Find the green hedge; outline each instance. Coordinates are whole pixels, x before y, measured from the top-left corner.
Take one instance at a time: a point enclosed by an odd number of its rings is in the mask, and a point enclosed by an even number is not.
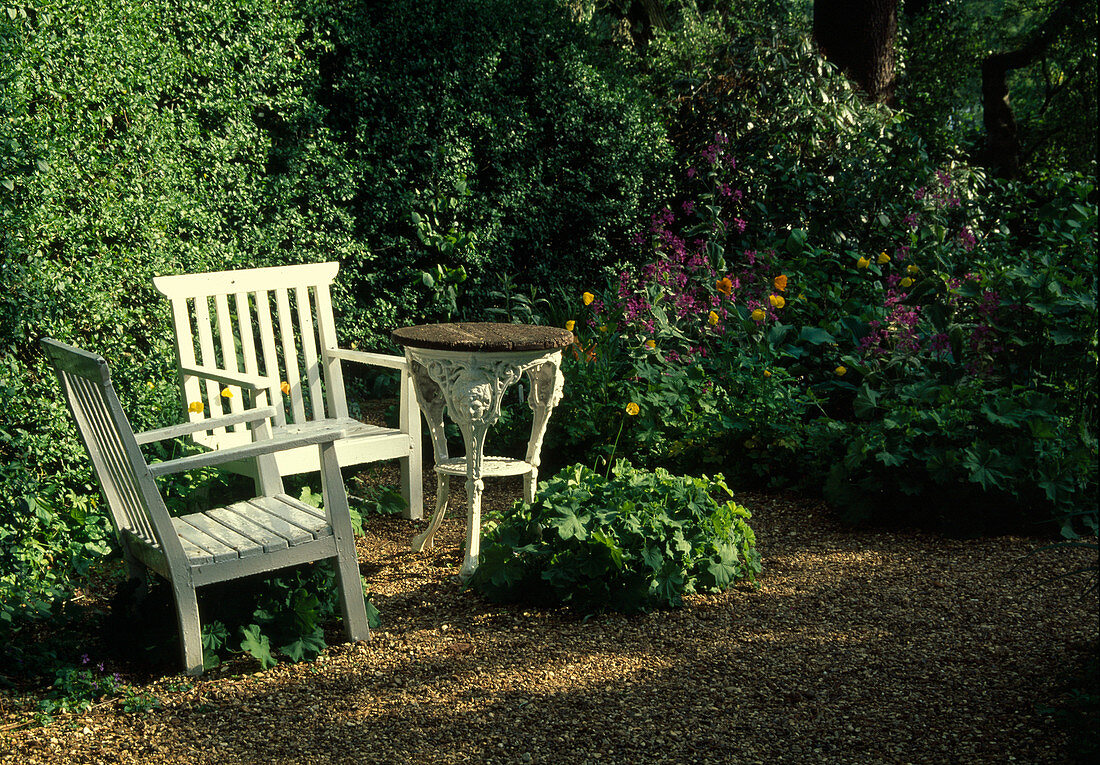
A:
[[[138,429],[172,422],[182,416],[171,369],[171,332],[164,300],[150,286],[154,275],[339,259],[343,267],[335,300],[342,337],[360,347],[381,345],[393,325],[425,317],[434,300],[417,276],[436,265],[467,268],[466,305],[477,305],[505,273],[542,281],[590,272],[613,251],[631,221],[661,193],[667,151],[656,109],[630,77],[626,63],[603,49],[552,0],[517,5],[495,0],[360,2],[261,0],[66,1],[18,6],[0,14],[0,461],[0,574],[28,570],[25,553],[33,532],[20,519],[33,506],[67,513],[69,493],[96,495],[89,469],[36,343],[43,334],[94,349],[111,360],[121,398]],[[41,519],[40,567],[59,540],[45,541],[57,521]],[[79,543],[102,535],[63,524]],[[463,246],[439,246],[458,234]]]

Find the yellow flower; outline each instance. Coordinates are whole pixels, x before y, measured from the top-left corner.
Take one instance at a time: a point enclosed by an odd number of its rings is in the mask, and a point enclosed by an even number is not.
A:
[[[785,300],[782,296],[773,294],[769,296],[769,300],[772,306],[776,308],[783,308],[785,305]]]
[[[779,275],[774,278],[773,282],[776,290],[780,292],[785,291],[788,283],[788,278],[784,275]]]
[[[638,404],[634,402],[631,402],[626,405],[625,410],[628,415],[632,416],[636,416],[640,412],[640,408]]]
[[[841,376],[845,375],[847,371],[846,367],[841,365],[836,367],[834,371],[837,376]]]
[[[280,389],[284,395],[289,395],[291,388],[290,384],[286,381],[282,381],[280,385]]]
[[[718,314],[714,311],[710,311],[708,315],[708,324],[711,326],[716,326],[719,322],[719,318]]]
[[[885,252],[881,252],[877,258],[877,264],[885,264],[890,262],[891,258]]]
[[[914,275],[918,274],[920,270],[918,266],[910,264],[906,269],[909,274]]]
[[[220,395],[224,398],[229,399],[233,397],[233,392],[228,387],[222,390]]]
[[[769,378],[773,375],[772,374],[770,370],[764,370],[763,375],[765,378]]]
[[[188,412],[195,413],[202,413],[204,409],[204,405],[202,401],[194,401],[189,404],[188,408]]]
[[[605,332],[607,331],[607,327],[606,325],[602,325],[599,327],[599,331],[601,332]]]
[[[151,381],[147,381],[146,386],[147,384],[147,388],[151,390],[155,388],[155,384]]]
[[[565,330],[572,332],[575,326],[575,320],[570,320],[565,323]]]
[[[909,288],[914,282],[912,278],[906,277],[900,281],[900,286],[904,288]]]
[[[655,349],[656,345],[656,344],[655,340],[651,339],[650,339],[645,342],[645,346],[649,349]]]
[[[584,292],[582,295],[582,301],[585,306],[589,305],[595,300],[595,296],[589,292]]]
[[[716,288],[720,293],[724,294],[728,297],[731,295],[733,284],[731,280],[727,277],[725,277],[716,281]]]
[[[766,315],[764,310],[759,308],[752,311],[751,318],[756,321],[763,321]]]
[[[860,257],[857,263],[857,268],[867,268],[871,262],[866,257]]]

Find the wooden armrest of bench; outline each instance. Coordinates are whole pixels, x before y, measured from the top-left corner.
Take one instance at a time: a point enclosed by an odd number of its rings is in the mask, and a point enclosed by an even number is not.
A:
[[[293,449],[304,446],[322,444],[338,440],[347,436],[346,428],[336,425],[326,428],[315,428],[305,435],[297,434],[256,441],[238,446],[198,454],[163,462],[153,463],[148,466],[151,473],[155,477],[177,473],[200,467],[207,467],[275,452]]]
[[[178,437],[201,431],[264,420],[275,416],[276,410],[272,407],[261,407],[234,414],[175,425],[134,434],[136,441],[140,445]]]
[[[402,356],[335,348],[321,350],[326,359],[336,359],[402,370],[408,369],[406,359]]]

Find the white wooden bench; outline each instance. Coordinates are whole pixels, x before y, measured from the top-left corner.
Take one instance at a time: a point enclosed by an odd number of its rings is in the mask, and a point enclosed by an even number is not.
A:
[[[170,300],[176,337],[177,360],[185,407],[193,423],[243,411],[242,389],[265,388],[275,411],[274,435],[307,435],[315,429],[338,426],[348,433],[336,443],[336,455],[342,467],[393,459],[400,460],[401,488],[408,518],[422,518],[423,497],[420,419],[405,358],[338,348],[329,290],[340,266],[335,262],[156,277],[153,285]],[[400,371],[399,426],[395,428],[365,423],[349,416],[342,366],[346,360]],[[201,429],[193,435],[195,442],[216,451],[247,442],[251,436],[242,424]],[[280,476],[319,470],[317,450],[304,448],[278,453],[275,458]],[[227,469],[257,477],[254,460],[227,465]]]
[[[134,434],[114,391],[106,362],[99,356],[47,338],[42,341],[95,470],[131,576],[144,582],[146,567],[170,582],[177,610],[184,670],[190,674],[201,674],[203,666],[197,587],[327,558],[336,558],[341,608],[348,640],[367,640],[369,629],[347,499],[333,444],[345,434],[336,426],[314,428],[309,434],[271,438],[270,420],[276,410],[265,406],[266,391],[259,391],[257,407],[225,417]],[[256,460],[267,490],[262,497],[171,518],[153,478],[197,468],[227,463],[242,459]],[[139,444],[182,436],[200,428],[237,426],[252,423],[249,440],[232,447],[150,465],[141,454]],[[324,511],[306,506],[284,493],[271,456],[287,449],[313,449],[321,465]]]

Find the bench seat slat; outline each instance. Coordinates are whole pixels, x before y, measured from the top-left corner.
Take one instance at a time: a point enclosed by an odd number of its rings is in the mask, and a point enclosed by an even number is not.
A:
[[[255,499],[248,502],[235,503],[226,509],[266,529],[284,539],[292,547],[314,540],[314,536],[308,531],[276,515],[265,509]]]
[[[262,554],[263,548],[260,544],[219,522],[205,513],[197,513],[182,517],[185,521],[210,537],[233,549],[240,559]]]
[[[275,517],[280,518],[306,531],[317,539],[332,535],[332,529],[324,517],[318,517],[316,508],[309,508],[314,512],[309,512],[303,509],[305,505],[284,494],[273,497],[257,498],[254,502]]]
[[[202,557],[209,556],[216,563],[239,558],[238,552],[233,548],[214,538],[187,522],[184,517],[171,518],[174,527],[187,553],[188,561],[192,562],[192,554]]]
[[[288,540],[269,528],[248,518],[234,511],[234,504],[226,508],[216,508],[207,512],[208,516],[234,531],[249,538],[261,546],[264,552],[272,552],[289,547]],[[240,505],[245,503],[234,503]]]

